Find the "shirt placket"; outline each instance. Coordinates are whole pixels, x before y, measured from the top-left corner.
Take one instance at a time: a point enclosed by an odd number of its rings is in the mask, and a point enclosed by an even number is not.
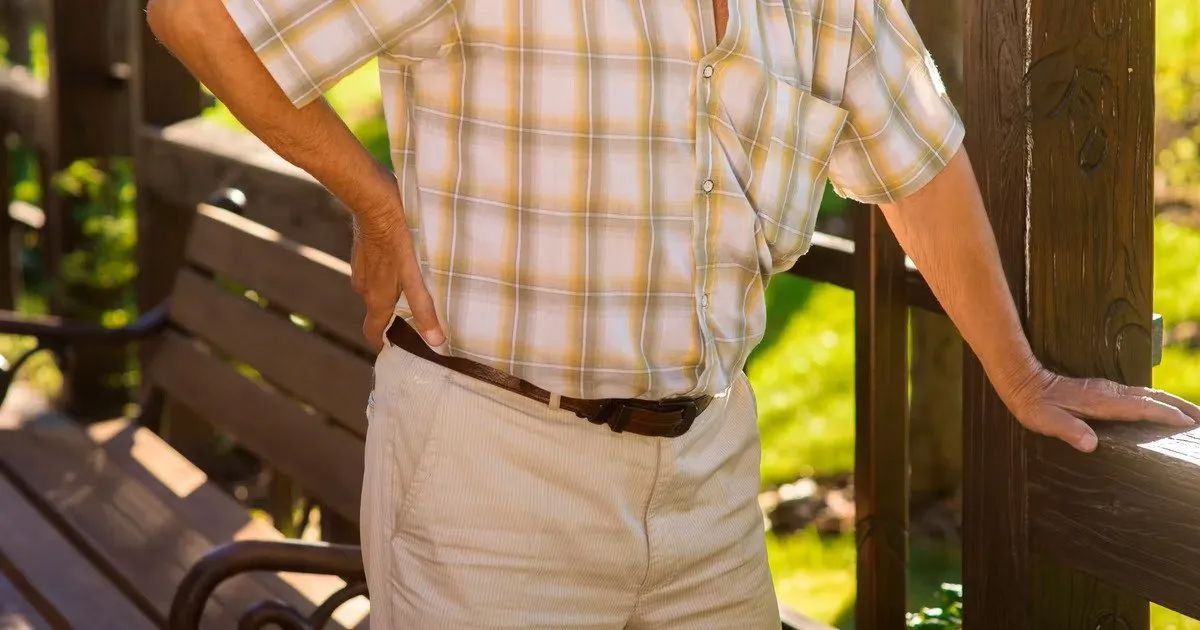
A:
[[[710,268],[716,245],[716,236],[710,228],[715,206],[720,203],[721,183],[713,170],[715,141],[711,131],[710,118],[715,115],[717,109],[715,84],[723,61],[728,58],[741,36],[741,26],[739,0],[730,0],[729,15],[724,37],[713,50],[702,56],[694,69],[697,83],[696,96],[696,156],[693,248],[696,274],[694,288],[697,316],[702,346],[700,371],[694,388],[688,395],[693,396],[708,393],[714,370],[719,369],[717,352],[711,331],[709,301],[713,279]],[[706,0],[705,21],[713,28],[714,11],[711,0]]]

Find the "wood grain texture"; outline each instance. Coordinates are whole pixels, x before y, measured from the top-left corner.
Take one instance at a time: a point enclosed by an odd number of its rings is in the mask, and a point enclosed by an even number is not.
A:
[[[1099,577],[1121,589],[1158,602],[1192,617],[1200,617],[1200,431],[1176,434],[1157,427],[1123,424],[1100,427],[1101,447],[1092,455],[1083,455],[1050,440],[1037,444],[1038,475],[1031,484],[1032,503],[1036,513],[1034,537],[1037,551]],[[1112,602],[1100,607],[1113,610]]]
[[[281,158],[255,137],[247,133],[223,127],[209,120],[192,119],[162,128],[142,126],[137,142],[146,167],[140,174],[142,189],[150,190],[169,203],[190,206],[207,200],[217,191],[230,187],[241,190],[246,196],[245,216],[277,231],[291,239],[348,261],[351,244],[350,215],[334,197],[310,176]]]
[[[157,625],[165,620],[176,587],[191,566],[220,541],[208,540],[135,479],[114,466],[74,422],[64,417],[45,412],[22,416],[0,432],[0,460],[50,518],[51,527],[75,544],[109,583]],[[276,596],[252,579],[239,579],[235,588],[222,589],[207,611],[208,627],[223,628],[234,627],[240,612],[264,598]],[[93,625],[86,623],[79,627],[119,628],[123,625]],[[62,568],[53,569],[55,576],[61,578]],[[47,588],[57,591],[53,583]]]
[[[127,58],[125,43],[110,36],[127,17],[122,2],[96,2],[92,0],[55,0],[49,3],[49,17],[46,26],[50,50],[50,78],[48,86],[48,102],[52,122],[49,129],[54,166],[62,168],[77,159],[129,154],[129,101],[126,81],[113,74],[114,66]]]
[[[11,581],[0,572],[0,628],[7,630],[50,630],[51,626],[43,616],[37,611],[37,605]]]
[[[316,500],[331,507],[345,517],[357,520],[363,471],[364,444],[360,438],[297,402],[239,373],[235,368],[211,353],[203,344],[174,332],[165,334],[146,370],[148,378],[168,395],[227,432],[241,445],[296,481]]]
[[[1151,363],[1153,207],[1152,195],[1154,3],[1107,0],[1034,0],[1030,6],[1031,63],[1027,73],[1031,146],[1029,179],[1033,191],[1029,213],[1029,330],[1034,351],[1050,368],[1075,376],[1100,376],[1131,384],[1149,384]],[[1147,628],[1150,622],[1146,602],[1096,580],[1075,575],[1065,580],[1057,569],[1048,576],[1038,575],[1033,622],[1043,627],[1092,628],[1111,618],[1123,628]],[[1056,509],[1060,514],[1093,514],[1098,498],[1090,482],[1073,491],[1063,481],[1078,479],[1066,469],[1084,464],[1066,449],[1037,438],[1029,476],[1034,488],[1059,483],[1051,496],[1036,491],[1030,504],[1035,549],[1075,567],[1078,559],[1061,557],[1054,552],[1074,543],[1075,534],[1041,527],[1043,516]],[[1163,469],[1145,468],[1146,474],[1159,476],[1160,484],[1143,489],[1151,493],[1175,481]],[[1132,561],[1149,563],[1141,544],[1134,544],[1121,550]],[[1080,530],[1094,525],[1089,518],[1079,518]]]
[[[350,285],[350,264],[325,253],[292,241],[271,228],[218,208],[202,206],[192,229],[187,248],[187,258],[191,264],[252,288],[264,298],[282,309],[303,315],[346,344],[370,353],[361,331],[365,311],[362,302]]]
[[[213,545],[235,540],[284,540],[284,536],[263,519],[253,517],[232,497],[207,479],[205,474],[150,430],[122,418],[89,425],[86,430],[111,465],[140,483]],[[336,576],[287,573],[260,573],[252,575],[253,581],[271,593],[274,597],[308,613],[346,583]],[[354,627],[366,614],[366,602],[355,602],[338,609],[331,627]],[[218,588],[218,594],[229,588],[240,588],[237,581]]]
[[[172,320],[217,349],[254,367],[266,380],[320,411],[331,415],[342,425],[361,436],[366,434],[365,409],[372,382],[373,366],[369,360],[332,341],[298,327],[284,314],[263,308],[245,298],[233,294],[193,271],[184,271],[178,276],[171,300]],[[346,283],[346,278],[337,278],[339,285]]]
[[[904,254],[877,207],[854,205],[856,255],[855,260],[855,382],[856,396],[855,483],[857,558],[857,582],[856,623],[865,628],[891,629],[905,627],[907,579],[908,523],[907,309],[905,302],[905,277]]]
[[[963,385],[964,447],[963,566],[965,627],[981,630],[1029,628],[1030,567],[1028,528],[1026,434],[999,399],[973,353],[964,352]],[[966,143],[999,248],[1002,263],[1019,312],[1024,313],[1025,254],[1026,144],[1024,69],[1027,0],[1015,2],[967,0],[963,47],[966,105],[963,116],[967,132]]]
[[[23,590],[34,593],[43,616],[57,627],[80,628],[121,628],[131,630],[151,629],[156,626],[35,509],[20,491],[4,476],[0,474],[0,512],[3,516],[3,535],[0,539],[0,570],[18,580]]]

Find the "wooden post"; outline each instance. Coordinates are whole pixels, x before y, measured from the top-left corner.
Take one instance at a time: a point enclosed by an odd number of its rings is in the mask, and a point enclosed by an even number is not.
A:
[[[855,452],[855,479],[858,594],[855,619],[859,627],[885,630],[905,627],[908,533],[907,317],[904,255],[877,207],[854,204],[855,254],[856,441]]]
[[[119,294],[66,283],[61,272],[63,257],[85,244],[76,209],[88,200],[75,198],[53,186],[54,176],[80,158],[97,158],[102,168],[110,158],[128,154],[128,101],[118,68],[125,59],[124,46],[115,46],[110,34],[115,26],[115,3],[90,0],[55,0],[48,5],[47,34],[50,51],[47,140],[40,150],[45,220],[41,238],[46,275],[52,279],[51,306],[54,311],[71,319],[97,320],[102,311],[119,306]],[[118,378],[126,366],[125,352],[115,348],[80,348],[74,352],[65,391],[67,411],[80,416],[108,416],[119,413],[128,396]]]
[[[132,130],[134,137],[135,177],[138,182],[138,303],[142,310],[152,308],[166,298],[182,258],[183,247],[195,207],[166,203],[140,184],[155,165],[146,159],[141,139],[142,131],[147,127],[161,127],[199,115],[201,107],[201,94],[198,82],[154,37],[146,23],[143,0],[133,0],[130,26],[133,67]]]
[[[18,289],[21,285],[20,280],[21,271],[19,234],[16,230],[8,209],[12,199],[13,184],[12,171],[12,152],[7,143],[7,132],[0,128],[0,309],[12,310]]]
[[[9,212],[13,189],[13,152],[12,139],[16,139],[17,131],[34,132],[6,127],[0,129],[0,308],[11,309],[22,286],[21,247],[24,234],[12,219]],[[29,42],[30,27],[36,16],[35,0],[4,0],[0,5],[0,28],[8,44],[7,61],[14,66],[29,66],[31,61]],[[39,135],[33,132],[35,138]]]
[[[4,35],[8,43],[7,61],[13,65],[30,66],[29,33],[33,15],[33,0],[6,0],[0,5],[0,9],[3,13],[4,27]]]
[[[142,136],[145,129],[161,127],[199,115],[201,108],[201,93],[199,83],[154,37],[145,20],[145,0],[131,0],[128,4],[129,57],[131,62],[131,124],[135,181],[138,190],[136,259],[138,267],[137,296],[139,309],[144,312],[154,307],[167,298],[174,278],[180,266],[194,207],[165,202],[153,192],[152,187],[143,185],[155,164],[147,156]],[[201,457],[211,452],[216,440],[215,428],[174,400],[164,399],[160,410],[159,429],[170,444],[182,452]],[[145,347],[140,350],[141,365],[145,366],[152,349]],[[143,391],[141,399],[154,398],[154,392]]]
[[[1023,0],[1012,4],[972,0],[967,13],[966,54],[968,143],[1013,291],[1036,353],[1051,367],[1073,375],[1099,375],[1135,383],[1148,382],[1150,305],[1153,34],[1153,4],[1078,0]],[[967,628],[1147,628],[1148,616],[1146,601],[1120,593],[1093,578],[1031,554],[1038,544],[1031,534],[1039,509],[1030,503],[1029,484],[1043,473],[1036,459],[1047,439],[1024,432],[1013,420],[988,384],[976,359],[965,362],[966,462],[964,565]]]

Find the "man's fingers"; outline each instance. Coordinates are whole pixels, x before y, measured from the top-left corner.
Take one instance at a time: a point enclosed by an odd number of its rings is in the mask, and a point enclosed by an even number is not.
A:
[[[1095,450],[1098,442],[1096,434],[1086,422],[1060,409],[1050,408],[1044,417],[1037,419],[1037,425],[1030,427],[1039,433],[1062,440],[1078,450],[1089,453]]]
[[[445,342],[445,338],[436,315],[433,301],[425,286],[417,265],[414,261],[403,266],[400,276],[401,289],[406,297],[408,305],[413,315],[415,326],[427,343],[432,346],[438,346]]]
[[[369,345],[373,351],[378,352],[382,349],[384,344],[383,339],[385,328],[390,318],[390,314],[381,315],[377,313],[373,313],[369,311],[363,322],[363,334]]]
[[[363,297],[367,312],[363,324],[363,334],[373,350],[378,351],[383,347],[386,328],[392,317],[398,297],[398,292],[394,289],[386,293],[369,293]]]
[[[1200,424],[1200,406],[1168,392],[1151,388],[1137,387],[1131,389],[1138,395],[1145,396],[1174,407],[1178,409],[1195,422]]]
[[[1089,417],[1099,420],[1140,421],[1147,421],[1174,426],[1191,426],[1195,424],[1194,420],[1180,409],[1157,398],[1147,395],[1143,388],[1122,388],[1121,393],[1102,396],[1093,402],[1078,410]]]

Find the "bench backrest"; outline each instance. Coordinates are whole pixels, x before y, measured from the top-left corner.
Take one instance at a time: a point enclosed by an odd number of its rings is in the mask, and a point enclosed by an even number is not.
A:
[[[366,427],[364,410],[371,384],[373,355],[361,337],[363,306],[351,289],[347,262],[287,239],[271,229],[223,209],[201,205],[196,216],[170,302],[171,327],[151,351],[145,375],[151,385],[234,438],[242,446],[293,480],[306,494],[351,521],[357,521]]]

